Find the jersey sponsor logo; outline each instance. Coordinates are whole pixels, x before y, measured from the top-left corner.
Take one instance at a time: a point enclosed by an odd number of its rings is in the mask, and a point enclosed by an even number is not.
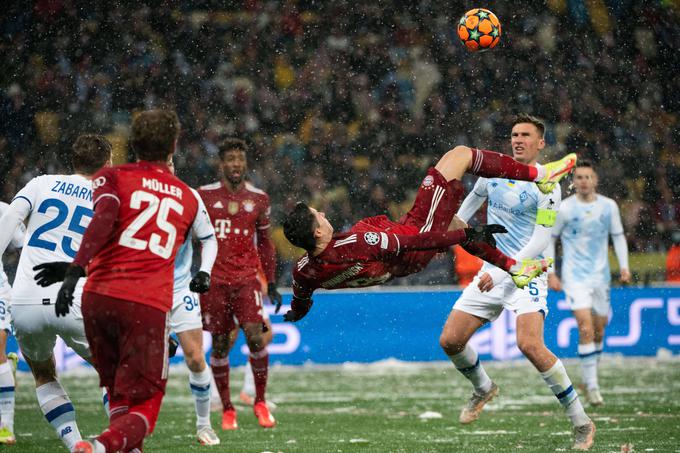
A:
[[[378,244],[380,240],[380,235],[379,237],[378,233],[372,232],[368,232],[364,234],[364,238],[367,244],[372,245],[376,245]]]
[[[357,263],[343,272],[328,280],[322,283],[320,287],[327,288],[332,288],[337,285],[359,274],[363,270],[363,266],[361,263]]]
[[[234,215],[239,212],[239,206],[238,202],[230,201],[228,204],[228,210],[229,214]]]
[[[102,186],[106,184],[106,177],[102,176],[101,176],[99,177],[98,177],[92,181],[92,189],[95,190]]]
[[[224,205],[219,200],[211,206],[214,208],[219,209],[223,209],[224,207]]]
[[[428,175],[423,179],[422,183],[422,187],[426,188],[430,187],[434,184],[434,180],[433,176],[429,175]]]

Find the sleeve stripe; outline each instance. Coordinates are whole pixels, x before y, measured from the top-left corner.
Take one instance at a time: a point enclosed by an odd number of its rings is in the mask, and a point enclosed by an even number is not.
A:
[[[387,249],[389,242],[389,240],[387,234],[383,232],[380,232],[381,240],[381,245],[380,245],[382,249]]]
[[[26,197],[22,195],[18,195],[11,201],[13,202],[18,199],[24,199],[29,205],[29,210],[32,211],[32,204],[30,200]]]
[[[260,230],[268,229],[270,228],[270,224],[269,224],[262,226],[258,226],[257,229]]]
[[[397,243],[397,251],[395,252],[399,253],[400,251],[400,243],[398,237],[395,235],[393,235]]]
[[[208,235],[204,237],[200,237],[199,240],[202,241],[203,241],[212,237],[214,237],[214,234],[210,234],[212,235]]]
[[[93,201],[93,205],[94,205],[103,198],[105,197],[109,197],[114,198],[120,205],[120,200],[116,195],[107,193],[104,193],[98,197]]]

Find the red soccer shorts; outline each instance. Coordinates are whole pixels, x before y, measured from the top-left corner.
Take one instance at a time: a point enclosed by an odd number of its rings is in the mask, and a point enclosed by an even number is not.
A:
[[[203,319],[203,329],[214,334],[227,334],[236,327],[235,317],[239,324],[243,325],[247,323],[263,323],[263,302],[260,282],[255,277],[253,279],[237,285],[217,283],[212,284],[210,290],[200,297],[201,310]]]
[[[168,362],[167,337],[167,314],[156,308],[138,303],[84,291],[83,295],[82,309],[86,334],[92,355],[92,360],[100,378],[100,385],[109,388],[112,400],[126,399],[132,402],[149,399],[158,391],[164,393],[167,380]]]

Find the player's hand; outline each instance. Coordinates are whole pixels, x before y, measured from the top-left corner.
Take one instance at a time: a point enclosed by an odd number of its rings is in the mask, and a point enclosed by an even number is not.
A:
[[[208,291],[210,287],[211,278],[209,274],[204,271],[198,271],[191,281],[189,287],[192,292],[200,293],[204,293]]]
[[[73,303],[75,290],[77,283],[80,278],[85,276],[85,272],[83,268],[72,263],[66,270],[63,283],[58,293],[55,305],[55,312],[57,317],[65,316],[69,313],[70,307]]]
[[[278,292],[276,284],[272,282],[270,282],[267,289],[270,302],[276,306],[275,313],[278,313],[281,307],[282,303],[282,295]]]
[[[39,286],[46,287],[58,282],[63,281],[67,270],[71,263],[67,262],[50,262],[37,265],[33,267],[33,270],[39,272],[33,277]]]
[[[481,292],[487,292],[494,288],[494,284],[493,279],[491,275],[487,272],[487,273],[482,274],[480,278],[479,277],[478,288],[479,288]]]
[[[303,318],[309,311],[313,303],[312,299],[299,299],[294,297],[291,303],[291,309],[284,316],[284,321],[291,322],[295,322]]]
[[[560,291],[562,290],[561,281],[559,277],[554,273],[549,273],[548,276],[548,285],[550,289],[556,291]]]
[[[503,225],[495,224],[490,224],[488,225],[479,225],[474,227],[466,228],[464,230],[466,234],[466,240],[462,245],[472,242],[480,241],[485,242],[494,247],[496,247],[496,242],[493,234],[507,233],[507,229]]]
[[[631,283],[632,277],[632,276],[631,272],[627,269],[621,269],[620,274],[620,282],[626,284]]]

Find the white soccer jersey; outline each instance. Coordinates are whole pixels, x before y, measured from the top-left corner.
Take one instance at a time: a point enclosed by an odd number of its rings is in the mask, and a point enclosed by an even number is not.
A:
[[[174,293],[180,292],[189,286],[191,279],[191,269],[193,254],[192,235],[203,241],[214,235],[214,229],[203,201],[197,192],[193,189],[191,189],[195,196],[198,202],[198,210],[192,228],[192,234],[188,235],[184,243],[178,251],[175,259],[174,278]]]
[[[479,178],[474,187],[472,193],[478,197],[487,199],[487,224],[500,224],[506,227],[508,233],[495,235],[497,246],[503,253],[509,256],[515,256],[530,240],[537,224],[537,215],[539,210],[548,211],[557,211],[561,201],[561,192],[559,186],[550,194],[543,194],[533,182],[511,180],[496,178]],[[494,267],[491,263],[484,262],[484,271]],[[543,258],[542,254],[535,257]]]
[[[14,233],[11,242],[12,246],[16,248],[20,248],[23,243],[25,228],[22,224]],[[4,267],[0,255],[0,289],[8,285],[8,280],[6,275],[4,271]],[[4,212],[9,205],[3,202],[0,202],[0,218],[4,213]]]
[[[35,284],[33,267],[39,264],[54,261],[73,261],[81,243],[82,237],[93,215],[92,204],[92,188],[91,181],[80,175],[44,175],[33,179],[19,191],[12,201],[12,205],[20,211],[24,219],[28,219],[26,235],[13,287],[12,298],[14,305],[53,303],[60,284],[55,284],[45,288]],[[81,279],[76,289],[76,294],[81,293],[85,278]]]
[[[611,278],[608,255],[609,235],[616,236],[624,234],[619,209],[615,201],[607,197],[597,194],[593,202],[581,202],[576,195],[568,197],[561,206],[552,234],[554,238],[560,237],[563,249],[563,259],[561,269],[562,280],[565,287],[574,286],[584,286],[593,287],[609,285]]]

